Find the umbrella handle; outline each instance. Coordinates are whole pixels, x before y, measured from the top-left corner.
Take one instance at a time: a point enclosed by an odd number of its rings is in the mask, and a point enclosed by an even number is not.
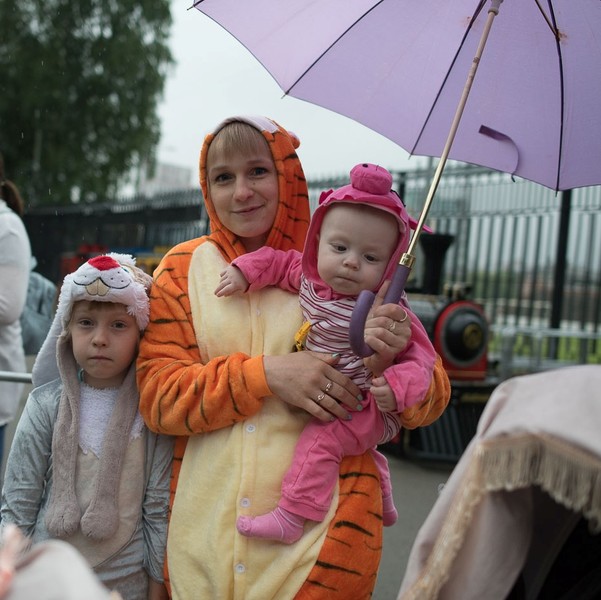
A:
[[[356,355],[362,357],[366,357],[371,355],[375,352],[370,346],[365,343],[364,336],[365,323],[369,312],[372,307],[375,298],[375,294],[368,290],[363,290],[359,295],[351,317],[349,331],[349,337],[351,348]],[[410,272],[410,267],[403,264],[399,264],[396,269],[388,289],[384,298],[384,303],[391,303],[398,304],[401,298],[407,280]]]
[[[502,0],[490,0],[490,6],[487,17],[477,50],[470,69],[445,145],[427,195],[425,204],[414,234],[411,239],[408,250],[403,256],[395,272],[389,289],[384,299],[384,303],[398,303],[409,275],[414,259],[413,252],[428,213],[435,194],[461,119],[482,54],[494,19],[498,13]],[[351,317],[349,332],[349,337],[351,348],[358,357],[368,357],[375,351],[364,342],[364,330],[367,316],[374,302],[375,296],[372,292],[365,290],[360,293]]]

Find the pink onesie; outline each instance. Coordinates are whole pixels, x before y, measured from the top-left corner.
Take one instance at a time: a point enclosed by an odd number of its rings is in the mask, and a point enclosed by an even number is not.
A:
[[[391,496],[392,490],[386,458],[375,449],[376,445],[390,440],[401,429],[398,414],[380,412],[372,396],[368,392],[371,374],[365,367],[362,359],[352,353],[348,339],[350,317],[356,301],[356,297],[337,297],[330,291],[324,294],[325,283],[320,286],[308,280],[301,272],[302,255],[298,251],[283,252],[264,247],[257,251],[245,254],[232,263],[242,271],[249,284],[249,293],[269,285],[277,285],[290,291],[298,292],[304,320],[312,324],[304,346],[309,350],[341,354],[337,369],[351,378],[364,392],[363,411],[353,411],[351,421],[337,419],[326,423],[313,418],[305,427],[297,443],[293,461],[283,480],[280,506],[307,519],[321,521],[328,512],[342,457],[346,455],[360,455],[371,449],[381,475],[381,485],[383,497]],[[398,412],[424,399],[430,383],[435,359],[435,351],[420,321],[410,310],[405,300],[401,303],[412,321],[412,333],[410,342],[391,367],[385,370],[383,374],[395,394]]]

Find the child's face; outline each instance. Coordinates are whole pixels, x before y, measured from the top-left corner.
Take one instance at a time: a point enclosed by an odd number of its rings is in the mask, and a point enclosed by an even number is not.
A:
[[[251,152],[234,151],[226,153],[218,149],[210,148],[207,158],[207,177],[210,194],[218,217],[223,225],[241,239],[247,251],[253,251],[263,246],[274,222],[278,206],[278,180],[274,162],[265,139],[260,139]]]
[[[128,314],[125,305],[119,303],[79,301],[74,304],[69,327],[75,360],[84,371],[84,381],[89,385],[98,389],[117,387],[121,385],[137,352],[140,335],[140,331],[134,317]]]
[[[346,295],[358,295],[363,289],[374,290],[380,283],[388,265],[390,258],[396,247],[399,231],[397,221],[392,215],[377,209],[366,209],[348,204],[340,203],[329,208],[324,217],[320,231],[317,264],[318,274],[335,292]]]

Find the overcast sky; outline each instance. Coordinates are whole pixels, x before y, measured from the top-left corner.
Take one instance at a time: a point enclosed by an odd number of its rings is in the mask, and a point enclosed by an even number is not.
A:
[[[188,10],[191,0],[175,0],[172,4],[173,23],[171,39],[171,49],[177,62],[167,80],[164,98],[159,110],[162,121],[162,138],[159,148],[159,161],[193,169],[192,184],[197,182],[197,167],[200,148],[205,133],[224,118],[236,114],[262,114],[273,118],[285,127],[295,132],[301,140],[299,152],[306,174],[315,177],[347,172],[358,162],[372,162],[390,169],[415,168],[423,164],[426,159],[422,157],[411,157],[400,147],[382,136],[347,118],[320,107],[289,97],[283,97],[282,91],[270,75],[250,53],[226,31],[195,9]]]

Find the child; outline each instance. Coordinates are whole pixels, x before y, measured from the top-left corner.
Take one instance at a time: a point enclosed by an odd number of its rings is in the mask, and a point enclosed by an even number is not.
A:
[[[269,285],[278,285],[284,289],[298,291],[305,321],[310,324],[304,345],[306,349],[339,353],[340,357],[337,367],[365,391],[367,399],[349,421],[337,420],[325,423],[313,419],[303,431],[295,451],[295,458],[283,481],[281,500],[274,511],[257,517],[242,516],[237,519],[237,530],[243,535],[293,543],[301,537],[305,520],[322,521],[329,508],[341,458],[346,455],[358,455],[392,437],[399,427],[397,414],[423,400],[431,380],[436,354],[421,323],[411,312],[405,299],[401,300],[407,317],[411,319],[411,340],[393,361],[370,357],[364,361],[351,352],[348,340],[348,326],[357,295],[364,289],[378,290],[385,280],[390,279],[401,255],[408,248],[410,219],[398,195],[391,191],[392,176],[384,168],[362,163],[351,170],[351,184],[323,194],[311,222],[303,254],[296,251],[282,252],[266,247],[238,258],[221,273],[220,283],[215,292],[217,296],[227,296],[238,291],[253,291]],[[381,477],[384,525],[393,525],[397,517],[386,459],[374,451]],[[331,381],[318,397],[317,402],[322,404],[331,388]],[[393,332],[398,322],[392,321],[388,329]]]
[[[35,543],[56,537],[70,543],[85,557],[105,586],[120,593],[127,600],[167,598],[162,573],[167,524],[168,490],[172,458],[172,443],[169,437],[156,435],[146,428],[138,411],[135,364],[140,337],[149,320],[149,302],[147,294],[152,279],[140,270],[131,256],[112,253],[92,258],[64,279],[53,325],[36,359],[33,370],[33,388],[17,427],[7,464],[1,511],[2,524],[14,523]]]

